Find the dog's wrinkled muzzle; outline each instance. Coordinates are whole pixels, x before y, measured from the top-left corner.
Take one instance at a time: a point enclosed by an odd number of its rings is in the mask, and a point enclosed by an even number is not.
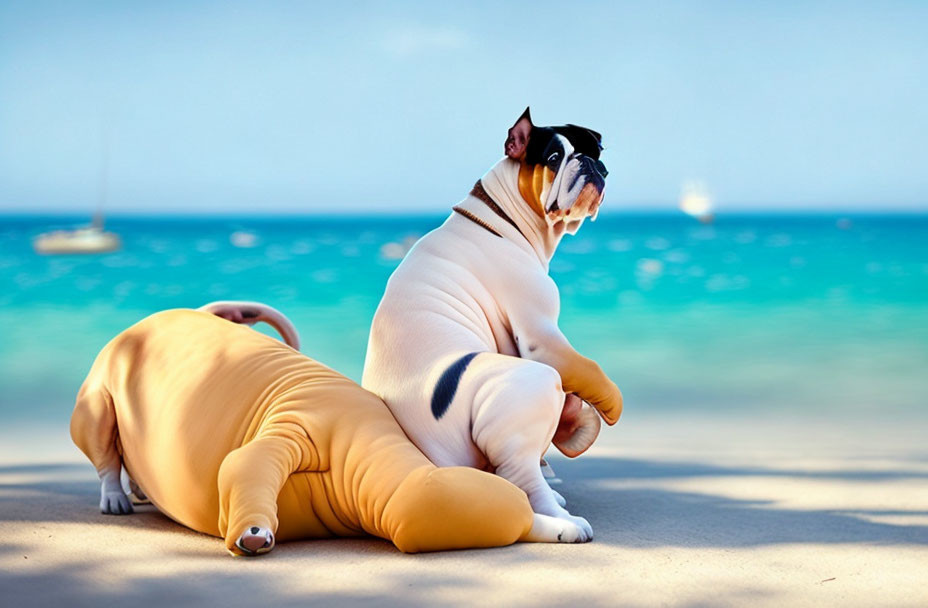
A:
[[[581,220],[587,217],[595,216],[603,199],[603,191],[593,183],[587,183],[581,190],[575,202],[567,209],[556,209],[548,212],[548,219],[553,222],[560,220]]]
[[[580,157],[580,169],[575,180],[582,176],[586,178],[586,184],[594,186],[599,193],[602,193],[605,187],[605,178],[608,174],[604,164],[599,160],[586,156]]]

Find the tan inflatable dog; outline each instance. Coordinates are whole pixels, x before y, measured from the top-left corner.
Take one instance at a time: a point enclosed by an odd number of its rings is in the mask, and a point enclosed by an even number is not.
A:
[[[153,314],[117,336],[101,351],[80,391],[71,422],[71,438],[93,463],[101,479],[101,510],[105,513],[129,513],[133,509],[119,482],[121,467],[159,510],[178,522],[200,532],[222,537],[231,552],[251,556],[271,550],[276,539],[287,540],[370,534],[391,540],[403,552],[509,545],[515,541],[576,542],[559,520],[534,513],[524,492],[500,477],[468,468],[436,468],[406,437],[382,401],[349,379],[269,337],[205,312],[180,309]]]

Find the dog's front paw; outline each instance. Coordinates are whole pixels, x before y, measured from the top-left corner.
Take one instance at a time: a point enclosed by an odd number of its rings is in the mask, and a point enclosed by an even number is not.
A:
[[[129,497],[120,489],[117,490],[101,491],[100,509],[102,514],[117,515],[133,514],[133,508]]]
[[[529,542],[568,543],[582,543],[591,541],[593,536],[591,525],[583,518],[571,516],[552,516],[535,513],[532,529],[522,540]]]
[[[593,538],[593,532],[592,527],[585,518],[573,515],[569,516],[569,522],[579,530],[579,534],[571,540],[563,540],[560,542],[568,542],[583,543],[591,541]]]
[[[254,556],[266,553],[272,550],[275,545],[275,540],[273,535],[270,530],[257,526],[251,526],[245,530],[240,537],[236,540],[235,545],[238,553],[245,556]]]

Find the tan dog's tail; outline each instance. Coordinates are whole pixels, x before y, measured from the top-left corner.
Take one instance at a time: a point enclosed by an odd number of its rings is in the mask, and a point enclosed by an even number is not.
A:
[[[272,307],[258,302],[242,301],[217,301],[201,306],[199,310],[213,314],[230,321],[240,324],[253,325],[258,322],[264,322],[273,327],[283,338],[284,342],[296,350],[300,348],[299,336],[295,327],[286,316]]]

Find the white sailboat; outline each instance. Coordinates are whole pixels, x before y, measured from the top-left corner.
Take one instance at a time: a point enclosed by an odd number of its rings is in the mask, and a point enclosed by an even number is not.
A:
[[[104,230],[102,215],[96,215],[91,225],[70,230],[60,230],[39,234],[33,241],[34,250],[40,254],[87,254],[111,252],[121,249],[121,241],[118,235]]]
[[[107,190],[108,156],[108,143],[105,137],[103,149],[103,160],[101,169],[97,210],[90,225],[70,230],[58,230],[40,234],[33,239],[33,247],[36,252],[43,255],[62,254],[89,254],[111,252],[121,249],[121,239],[116,233],[104,231],[103,209]]]
[[[680,210],[706,224],[710,223],[714,220],[713,203],[704,183],[697,181],[688,181],[683,183],[679,204]]]

